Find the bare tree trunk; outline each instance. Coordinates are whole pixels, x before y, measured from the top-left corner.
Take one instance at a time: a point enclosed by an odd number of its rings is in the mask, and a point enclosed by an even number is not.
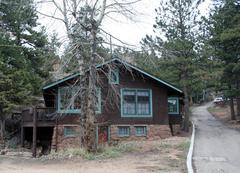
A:
[[[94,151],[97,149],[96,142],[96,135],[95,118],[96,112],[95,114],[96,108],[96,75],[97,77],[96,68],[96,36],[97,28],[92,24],[91,36],[92,36],[91,54],[90,63],[90,67],[88,75],[88,86],[87,91],[88,89],[87,100],[86,99],[87,103],[85,106],[87,106],[85,110],[86,112],[86,120],[85,125],[84,144],[88,151]]]
[[[232,96],[231,95],[230,102],[230,106],[231,116],[231,120],[236,120],[235,112],[234,107],[234,101]]]
[[[240,116],[240,96],[238,96],[236,100],[237,108],[237,116]]]
[[[230,108],[231,116],[231,120],[236,120],[235,112],[234,107],[234,98],[231,94],[230,99]],[[230,85],[229,84],[228,89],[231,93],[232,91],[232,86]]]
[[[190,101],[189,102],[189,106],[192,106],[193,104],[193,98],[191,94],[189,97]]]
[[[84,148],[85,146],[85,142],[86,144],[85,139],[86,129],[87,125],[86,127],[87,109],[86,111],[87,107],[87,94],[88,96],[87,89],[87,76],[83,71],[82,76],[80,76],[80,94],[79,94],[81,97],[81,108],[80,129],[81,144]]]

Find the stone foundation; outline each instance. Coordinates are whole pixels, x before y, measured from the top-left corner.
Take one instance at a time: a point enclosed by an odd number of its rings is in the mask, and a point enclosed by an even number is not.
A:
[[[172,136],[171,131],[169,125],[155,125],[137,124],[132,125],[126,124],[122,125],[111,125],[110,127],[110,131],[111,135],[110,136],[111,142],[118,141],[123,141],[140,140],[144,140],[148,139],[152,140],[168,138],[168,137]],[[118,127],[120,126],[129,126],[130,128],[130,134],[131,135],[122,137],[123,136],[119,136],[118,131]],[[135,126],[145,126],[147,130],[146,135],[147,136],[136,136],[135,131]]]
[[[157,125],[137,124],[132,125],[128,124],[123,124],[125,125],[110,125],[110,142],[113,143],[117,141],[122,141],[147,140],[151,140],[162,139],[167,138],[171,136],[171,131],[169,125]],[[54,128],[53,136],[52,141],[52,150],[56,149],[59,150],[67,148],[72,148],[79,147],[81,146],[80,135],[80,127],[76,125],[57,125],[59,126]],[[125,137],[119,136],[118,131],[118,127],[120,126],[129,126],[130,128],[130,135]],[[65,126],[70,127],[68,126],[74,127],[77,133],[75,136],[68,137],[64,136],[64,128]],[[135,131],[135,127],[137,126],[145,126],[146,128],[146,135],[144,136],[136,136]],[[58,127],[58,131],[57,133],[55,132]],[[57,134],[57,138],[56,139],[56,134]]]
[[[52,150],[56,149],[56,147],[58,151],[59,150],[67,148],[72,148],[79,147],[81,146],[80,135],[80,127],[78,125],[58,125],[57,127],[55,126],[54,128],[52,140]],[[76,135],[72,136],[64,136],[64,128],[65,126],[68,127],[73,127],[75,129],[76,133]],[[57,133],[57,137],[56,139],[56,135]]]

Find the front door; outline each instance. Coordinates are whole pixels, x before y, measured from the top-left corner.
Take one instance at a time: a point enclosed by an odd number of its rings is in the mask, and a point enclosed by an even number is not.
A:
[[[99,126],[98,129],[98,144],[101,144],[109,142],[108,141],[108,126]]]

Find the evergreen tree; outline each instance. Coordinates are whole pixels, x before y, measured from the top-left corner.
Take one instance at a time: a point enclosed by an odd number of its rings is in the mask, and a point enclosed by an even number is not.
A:
[[[3,138],[4,134],[4,123],[7,112],[8,113],[19,105],[23,105],[29,101],[29,97],[33,88],[31,84],[29,72],[26,69],[26,65],[24,61],[23,62],[24,57],[21,52],[21,47],[14,46],[14,44],[7,35],[2,34],[2,31],[0,34],[0,71],[0,127],[1,129],[0,134],[0,138]]]
[[[193,91],[193,84],[200,82],[195,80],[197,74],[195,70],[199,60],[197,56],[197,50],[196,52],[197,44],[197,40],[196,31],[198,31],[197,22],[196,18],[199,14],[197,7],[201,1],[191,0],[171,0],[169,1],[161,1],[160,6],[156,11],[157,12],[156,23],[154,26],[154,30],[157,36],[154,38],[147,36],[143,41],[143,45],[149,47],[154,47],[155,55],[159,55],[160,65],[165,71],[163,74],[167,76],[171,76],[171,80],[176,84],[180,85],[183,89],[184,95],[184,113],[185,111],[184,120],[184,130],[187,131],[189,130],[189,99]]]
[[[229,1],[219,0],[221,1],[216,1],[217,3],[216,9],[210,19],[210,30],[211,38],[209,42],[213,49],[214,50],[213,55],[214,58],[222,62],[223,66],[223,72],[221,76],[221,80],[222,86],[221,88],[230,99],[231,115],[231,119],[236,119],[234,109],[233,99],[237,97],[238,109],[238,113],[240,116],[240,102],[239,98],[240,94],[240,38],[240,4],[239,0],[227,0]]]
[[[33,94],[40,94],[40,90],[43,79],[48,77],[48,70],[43,68],[42,68],[46,61],[49,61],[49,48],[46,32],[43,27],[39,29],[36,27],[38,26],[37,19],[38,19],[33,1],[34,0],[20,0],[22,1],[14,0],[10,0],[6,1],[2,1],[0,7],[1,21],[1,25],[2,31],[8,34],[14,45],[19,47],[22,57],[22,61],[26,62],[25,63],[26,69],[30,74],[30,79],[33,86]]]
[[[40,28],[40,31],[37,31],[37,17],[34,5],[32,0],[24,0],[20,1],[14,0],[9,0],[7,1],[1,1],[0,8],[0,80],[0,114],[1,138],[4,134],[4,120],[6,117],[12,110],[20,105],[25,105],[30,104],[32,94],[33,95],[40,94],[40,90],[42,83],[49,75],[48,69],[43,67],[50,58],[57,58],[52,50],[53,54],[49,54],[51,47],[47,39],[44,28]]]

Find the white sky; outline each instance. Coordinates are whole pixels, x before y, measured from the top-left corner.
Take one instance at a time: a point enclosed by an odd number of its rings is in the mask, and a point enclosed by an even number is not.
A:
[[[141,39],[145,37],[146,34],[150,34],[150,36],[153,32],[153,24],[155,23],[155,19],[156,15],[155,10],[159,5],[160,0],[143,0],[139,2],[134,6],[138,14],[136,14],[136,20],[139,22],[134,22],[118,16],[114,16],[119,20],[121,20],[121,22],[117,22],[112,20],[108,18],[105,18],[103,22],[103,29],[107,31],[112,35],[127,43],[138,46]],[[51,19],[48,17],[40,16],[39,21],[42,25],[46,27],[49,34],[55,31],[57,32],[59,37],[63,39],[62,40],[66,38],[65,28],[62,22]],[[39,11],[46,13],[46,14],[53,13],[52,8],[52,6],[44,5],[42,5],[40,9],[42,9]],[[204,4],[201,5],[201,11],[205,12],[209,10],[209,8],[210,0],[206,0]]]

